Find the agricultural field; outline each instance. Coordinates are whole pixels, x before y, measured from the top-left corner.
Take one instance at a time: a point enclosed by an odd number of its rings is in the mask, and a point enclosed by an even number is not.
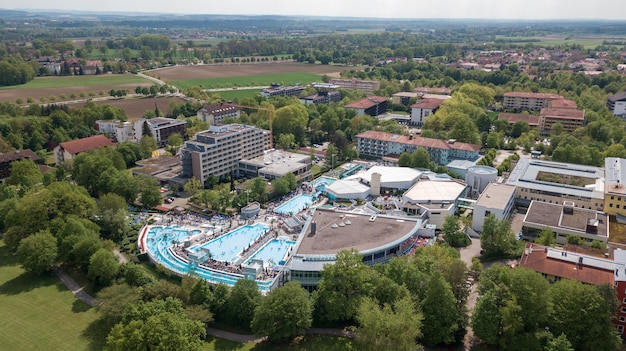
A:
[[[139,119],[144,115],[146,111],[150,110],[155,111],[155,104],[161,112],[163,114],[167,113],[171,101],[174,101],[178,103],[185,103],[184,99],[180,97],[159,97],[155,98],[149,97],[145,98],[132,98],[118,99],[99,101],[95,101],[96,104],[103,105],[109,105],[124,109],[128,118],[128,121],[134,121]],[[84,104],[72,105],[78,107],[82,107]]]
[[[294,62],[272,62],[270,63],[241,64],[203,65],[169,67],[151,71],[150,74],[163,80],[171,82],[178,87],[182,87],[201,84],[206,88],[215,88],[239,86],[249,86],[253,82],[260,83],[262,77],[264,82],[273,78],[280,79],[293,79],[297,80],[320,79],[323,74],[333,77],[339,77],[341,71],[349,69],[362,69],[362,67],[357,67],[326,65],[317,65]],[[237,77],[246,77],[238,80],[231,80]],[[281,76],[284,74],[294,74],[291,76]]]
[[[184,89],[194,86],[201,86],[205,89],[239,87],[250,87],[269,86],[270,84],[277,83],[283,85],[287,85],[300,84],[305,85],[317,81],[321,81],[322,76],[310,73],[294,72],[279,73],[262,75],[224,77],[220,78],[196,79],[171,82],[180,89]]]
[[[80,97],[99,96],[101,91],[106,96],[111,89],[125,89],[133,92],[137,86],[151,86],[153,82],[137,76],[129,74],[122,75],[73,76],[49,77],[39,77],[25,84],[21,85],[0,88],[0,102],[11,102],[15,103],[17,99],[21,99],[25,104],[30,97],[35,102],[41,102],[42,97],[46,103],[47,102],[74,100]]]
[[[2,240],[0,240],[0,314],[0,340],[2,340],[2,349],[11,350],[102,350],[105,335],[100,332],[99,321],[99,313],[93,308],[76,299],[72,294],[52,272],[43,276],[33,276],[22,269],[14,256],[10,255]]]
[[[575,45],[573,44],[581,45],[586,49],[593,49],[602,44],[605,38],[595,37],[575,37],[566,39],[565,37],[559,36],[533,37],[518,37],[496,36],[496,40],[514,43],[521,45],[528,43],[537,46],[545,47],[549,46],[570,45]],[[612,38],[606,38],[606,40],[614,41],[615,40],[622,40],[624,39]]]

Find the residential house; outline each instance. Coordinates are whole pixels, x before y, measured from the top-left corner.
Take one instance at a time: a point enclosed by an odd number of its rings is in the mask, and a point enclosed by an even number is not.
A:
[[[54,148],[54,153],[56,165],[61,165],[66,161],[71,160],[79,154],[91,150],[97,149],[103,147],[115,145],[110,139],[103,135],[97,135],[89,137],[65,142],[60,143],[57,147]]]

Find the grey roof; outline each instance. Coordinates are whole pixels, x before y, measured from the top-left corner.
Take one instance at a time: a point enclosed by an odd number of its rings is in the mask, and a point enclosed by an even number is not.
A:
[[[611,96],[608,97],[608,100],[612,102],[621,101],[622,101],[626,100],[626,92],[624,92]]]
[[[587,198],[604,199],[604,169],[598,167],[574,164],[546,161],[523,158],[518,161],[516,166],[511,173],[506,183],[510,185],[537,190]],[[540,171],[572,176],[576,176],[596,179],[595,183],[587,186],[578,186],[541,181],[536,179]]]

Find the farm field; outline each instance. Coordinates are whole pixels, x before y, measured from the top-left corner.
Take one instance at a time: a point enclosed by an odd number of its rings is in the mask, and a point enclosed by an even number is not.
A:
[[[98,350],[102,349],[104,338],[97,326],[99,314],[95,309],[76,299],[54,274],[50,273],[42,277],[33,276],[25,271],[19,266],[15,257],[10,255],[3,241],[0,240],[0,316],[0,340],[2,340],[2,349],[11,350]]]
[[[593,37],[577,38],[565,39],[565,37],[550,36],[544,37],[518,37],[496,36],[497,40],[509,41],[512,43],[516,43],[521,45],[526,43],[538,46],[545,46],[572,45],[576,44],[581,45],[586,49],[593,49],[598,46],[602,45],[605,38]],[[606,39],[612,41],[614,40],[619,40],[615,38],[608,38]],[[534,41],[525,42],[525,40],[532,40]]]
[[[174,101],[178,103],[185,103],[185,99],[178,97],[162,97],[154,98],[149,97],[145,98],[130,98],[99,101],[95,101],[96,104],[103,105],[109,105],[124,109],[128,118],[128,121],[132,121],[140,119],[146,111],[150,110],[154,111],[156,105],[163,114],[167,113],[171,101]],[[81,107],[85,104],[70,105],[76,107]]]
[[[23,100],[25,104],[28,98],[33,98],[37,103],[42,97],[48,101],[54,96],[55,101],[73,100],[70,95],[74,94],[78,98],[82,92],[84,96],[94,95],[98,97],[101,90],[106,96],[111,89],[124,89],[132,91],[138,86],[149,86],[154,83],[135,75],[126,74],[128,75],[109,75],[87,76],[42,77],[37,78],[27,83],[22,85],[0,88],[0,102],[11,102],[15,103],[18,98]]]
[[[178,81],[172,81],[173,84],[180,89],[184,89],[193,86],[201,86],[206,89],[219,88],[242,87],[248,87],[269,86],[270,84],[277,83],[283,85],[306,84],[321,80],[322,76],[314,74],[298,72],[287,72],[285,73],[279,73],[263,75],[226,77],[222,78],[202,79],[198,79]]]
[[[341,71],[353,69],[360,70],[362,66],[348,66],[318,65],[295,62],[270,62],[272,63],[238,64],[204,65],[184,66],[171,67],[150,71],[145,73],[160,77],[161,79],[171,81],[181,81],[199,79],[208,79],[232,77],[267,75],[294,72],[307,73],[315,75],[321,75],[325,74],[334,77],[338,77]]]

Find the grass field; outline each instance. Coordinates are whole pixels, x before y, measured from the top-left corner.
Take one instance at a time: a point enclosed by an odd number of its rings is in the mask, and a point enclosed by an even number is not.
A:
[[[243,89],[241,90],[233,90],[221,91],[215,92],[215,94],[219,94],[222,98],[229,101],[246,97],[253,97],[258,94],[260,90],[258,89]]]
[[[150,81],[135,75],[129,74],[109,74],[105,75],[81,76],[39,77],[25,84],[1,88],[2,90],[21,89],[61,88],[62,87],[85,86],[117,85],[119,84],[146,83]]]
[[[576,44],[581,45],[586,49],[592,49],[598,46],[602,45],[604,38],[577,38],[565,39],[565,37],[518,37],[496,36],[497,40],[507,41],[518,44],[523,45],[528,43],[537,46],[551,46],[568,45],[572,45]],[[538,41],[525,42],[523,40],[536,40]],[[616,40],[612,38],[611,40]]]
[[[42,277],[32,275],[24,271],[17,263],[15,257],[9,254],[4,242],[0,240],[0,317],[0,340],[2,340],[2,350],[102,350],[104,337],[98,324],[98,312],[93,308],[76,299],[66,288],[55,275],[51,273]]]
[[[294,72],[281,73],[262,75],[215,78],[185,80],[173,81],[173,84],[179,88],[184,89],[193,86],[201,86],[206,89],[217,88],[240,87],[267,86],[273,83],[278,83],[282,85],[305,84],[321,80],[322,76],[310,73]]]

